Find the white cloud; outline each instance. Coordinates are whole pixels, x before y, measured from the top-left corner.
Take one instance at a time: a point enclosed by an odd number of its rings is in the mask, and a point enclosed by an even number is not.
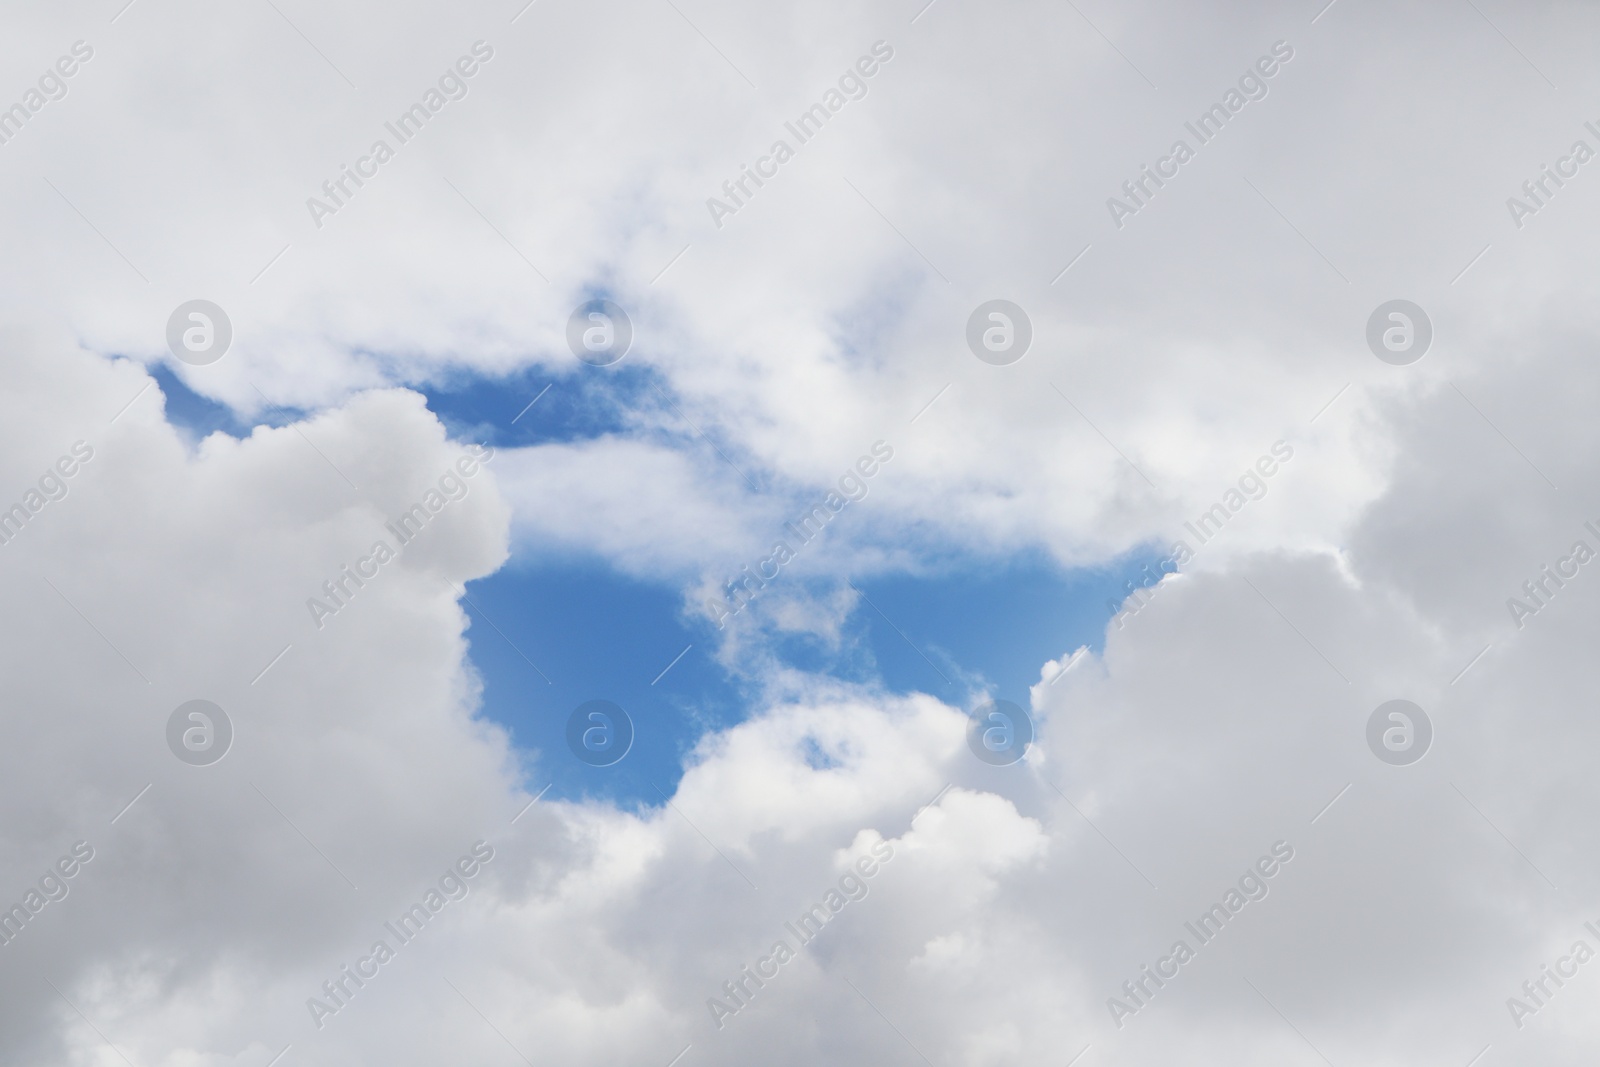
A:
[[[156,1067],[286,1064],[567,1061],[712,1062],[1063,1062],[1078,1052],[1122,1062],[1467,1062],[1480,1051],[1559,1064],[1593,1059],[1584,971],[1518,1030],[1505,1001],[1587,931],[1598,870],[1582,846],[1593,804],[1589,581],[1582,570],[1518,629],[1505,602],[1585,534],[1594,492],[1586,173],[1517,230],[1503,202],[1585,130],[1559,101],[1586,98],[1593,14],[1571,5],[1437,9],[1308,12],[942,4],[925,11],[833,7],[789,15],[731,5],[489,6],[425,10],[165,7],[15,12],[1,52],[10,71],[38,72],[81,38],[95,55],[1,152],[7,334],[0,341],[0,502],[19,502],[79,440],[94,453],[0,551],[9,741],[0,752],[0,901],[16,901],[77,840],[96,855],[0,954],[0,1044],[11,1062],[135,1062]],[[526,801],[523,753],[481,718],[457,587],[506,563],[583,552],[704,596],[880,437],[896,456],[723,655],[773,629],[838,635],[852,601],[827,579],[1040,549],[1073,566],[1176,537],[1281,438],[1296,455],[1187,570],[1061,678],[1047,665],[1033,695],[1040,743],[1026,764],[995,769],[970,758],[960,708],[809,676],[752,652],[750,717],[700,741],[669,807]],[[600,287],[631,310],[634,352],[760,492],[665,412],[641,412],[610,436],[504,451],[319,629],[305,605],[464,454],[403,382],[540,367],[570,385],[563,329],[572,306]],[[165,421],[148,375],[173,306],[199,295],[230,309],[235,350],[183,381],[251,416],[268,399],[314,412],[296,425],[192,443]],[[1278,38],[1296,57],[1220,138],[1119,231],[1102,203]],[[880,37],[896,56],[748,208],[715,230],[702,202]],[[303,202],[480,37],[496,50],[470,87],[318,231]],[[305,1004],[478,839],[496,850],[477,880],[319,1031]],[[895,853],[851,904],[722,1030],[704,1004],[878,842]],[[1119,1030],[1105,1005],[1280,839],[1296,849],[1270,886]],[[1364,350],[1366,315],[1397,295],[1426,306],[1437,332],[1426,360],[1395,369]],[[973,360],[962,338],[971,308],[1001,295],[1029,309],[1035,348],[1007,369]],[[228,710],[236,740],[221,764],[188,768],[164,750],[165,717],[196,696]],[[1373,707],[1401,695],[1429,711],[1435,748],[1406,769],[1376,761],[1362,735]]]

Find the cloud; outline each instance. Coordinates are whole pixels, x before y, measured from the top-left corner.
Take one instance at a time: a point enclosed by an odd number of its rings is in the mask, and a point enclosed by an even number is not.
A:
[[[741,723],[702,738],[670,803],[628,812],[599,802],[533,804],[503,733],[474,717],[475,683],[464,656],[472,634],[452,587],[501,565],[510,535],[497,458],[319,632],[301,602],[463,453],[410,392],[377,390],[295,425],[186,446],[138,368],[46,338],[10,336],[8,349],[54,371],[6,395],[7,425],[72,427],[97,443],[68,496],[42,510],[8,546],[8,602],[33,604],[45,626],[11,626],[5,654],[19,717],[6,757],[6,809],[20,813],[3,873],[15,896],[75,840],[92,841],[96,859],[8,946],[9,1054],[89,1063],[108,1054],[77,1011],[138,1063],[235,1062],[291,1051],[309,1063],[483,1058],[553,1049],[578,1062],[689,1054],[728,1063],[762,1049],[797,1063],[834,1050],[875,1059],[935,1048],[975,1061],[1093,1043],[1142,1060],[1190,1047],[1266,1063],[1289,1053],[1276,1008],[1334,1060],[1506,1042],[1578,1056],[1588,1038],[1566,1022],[1576,989],[1517,1031],[1503,1001],[1583,932],[1590,863],[1572,845],[1588,790],[1573,694],[1583,692],[1584,587],[1576,583],[1522,632],[1502,621],[1493,650],[1455,683],[1478,638],[1476,622],[1385,576],[1385,514],[1409,495],[1431,492],[1462,447],[1428,450],[1401,424],[1405,455],[1438,458],[1388,491],[1340,559],[1324,552],[1269,552],[1182,579],[1059,680],[1047,669],[1033,695],[1040,740],[1027,762],[999,769],[970,758],[961,708],[798,674]],[[494,849],[464,902],[450,905],[318,1030],[306,1005],[479,839]],[[1279,840],[1295,850],[1269,886],[1120,1030],[1105,1007]],[[720,1030],[705,1003],[763,954],[877,841],[894,850],[868,886]],[[237,725],[233,751],[207,769],[172,760],[160,731],[172,706],[198,695],[222,704]],[[1396,694],[1419,702],[1435,719],[1435,749],[1409,769],[1380,764],[1364,746],[1367,713]],[[1494,543],[1525,524],[1561,527],[1560,505],[1487,511],[1464,535]],[[52,453],[10,429],[6,477],[21,488]],[[1536,479],[1511,463],[1476,481],[1480,499]],[[1418,427],[1453,398],[1436,392],[1413,415]],[[1595,392],[1589,375],[1568,380],[1573,395]]]
[[[1597,1043],[1582,1011],[1588,974],[1525,992],[1597,919],[1585,813],[1593,808],[1590,576],[1548,583],[1522,626],[1507,608],[1596,523],[1587,284],[1594,205],[1580,171],[1517,227],[1504,204],[1587,130],[1552,100],[1585,98],[1594,14],[1572,7],[1390,11],[1381,34],[1357,6],[1289,13],[1257,4],[1203,19],[1146,5],[1117,11],[1016,4],[782,14],[734,5],[314,10],[308,7],[19,12],[4,47],[9,69],[39,72],[82,39],[94,58],[3,147],[5,336],[0,336],[0,499],[29,513],[0,553],[9,736],[0,753],[0,902],[17,902],[80,840],[95,857],[0,950],[0,1047],[14,1061],[182,1065],[293,1063],[579,1062],[1026,1062],[1088,1053],[1132,1062],[1469,1061],[1487,1047],[1548,1063],[1590,1062]],[[507,564],[588,553],[703,596],[880,437],[896,460],[721,656],[750,652],[752,694],[742,722],[701,737],[668,804],[530,801],[539,761],[481,716],[460,587]],[[845,574],[987,563],[1038,550],[1075,567],[1176,538],[1281,439],[1295,459],[1096,653],[1044,668],[1032,695],[1039,742],[1025,763],[990,768],[966,752],[964,707],[813,675],[778,661],[764,635],[811,629],[841,642]],[[580,373],[563,336],[572,307],[600,293],[630,309],[635,350],[682,413],[642,410],[608,434],[503,450],[324,618],[310,611],[464,455],[410,386],[543,368],[561,389]],[[227,308],[236,340],[225,360],[176,373],[250,419],[279,404],[308,412],[291,424],[194,442],[168,424],[145,364],[164,358],[167,315],[198,296]],[[703,203],[880,38],[896,56],[758,198],[716,230]],[[1296,55],[1224,133],[1118,230],[1103,204],[1278,39]],[[319,229],[304,204],[480,39],[495,50],[474,81]],[[306,1006],[479,840],[495,850],[476,883],[319,1028]],[[878,844],[894,857],[724,1028],[705,1004]],[[1107,1007],[1280,841],[1294,858],[1121,1027]],[[1409,368],[1374,360],[1363,339],[1371,309],[1401,296],[1428,310],[1435,346]],[[963,340],[972,308],[1000,297],[1028,310],[1034,347],[1009,368],[978,361]],[[167,716],[193,698],[224,707],[235,735],[223,761],[194,768],[166,751]],[[1367,750],[1367,717],[1396,697],[1425,708],[1436,736],[1420,763],[1392,767]],[[1539,1000],[1519,1028],[1506,999]]]

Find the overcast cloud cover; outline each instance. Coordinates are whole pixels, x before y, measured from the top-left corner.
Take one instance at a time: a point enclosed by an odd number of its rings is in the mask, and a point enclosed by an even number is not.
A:
[[[90,1067],[601,1065],[1593,1064],[1600,1049],[1600,857],[1595,853],[1600,503],[1595,233],[1600,231],[1600,10],[1581,2],[1209,3],[872,0],[784,7],[709,0],[468,0],[456,3],[102,1],[11,7],[1,36],[0,289],[0,644],[7,736],[0,763],[0,1064]],[[486,710],[478,652],[506,638],[469,600],[468,583],[571,568],[668,589],[696,650],[739,694],[732,720],[701,717],[668,788],[545,792],[582,749],[531,745]],[[920,690],[886,683],[855,645],[863,618],[909,627],[861,586],[895,576],[946,588],[1032,558],[1064,575],[1166,559],[1017,686],[951,667]],[[576,358],[568,318],[598,299],[625,311],[633,338],[620,362]],[[168,319],[197,298],[222,309],[232,340],[218,359],[170,345]],[[1020,307],[1032,342],[979,356],[968,320],[993,299]],[[507,417],[441,417],[435,397],[467,381],[505,392]],[[968,727],[995,697],[1017,703],[1009,746]],[[204,433],[178,409],[210,402],[244,430]],[[1024,640],[1007,613],[974,612],[968,627]],[[818,504],[826,531],[803,545],[787,527]],[[828,117],[804,143],[788,126],[817,103]],[[403,139],[388,127],[419,102],[427,120]],[[661,745],[656,723],[636,714],[637,746]]]

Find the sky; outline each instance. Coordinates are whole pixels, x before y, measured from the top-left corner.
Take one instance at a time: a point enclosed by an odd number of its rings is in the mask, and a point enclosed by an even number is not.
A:
[[[202,5],[119,0],[7,12],[0,56],[0,596],[0,670],[8,695],[0,784],[0,1062],[55,1067],[298,1067],[456,1063],[717,1064],[1590,1064],[1599,1050],[1600,865],[1584,845],[1600,791],[1591,765],[1600,515],[1593,300],[1600,89],[1587,48],[1600,15],[1581,3],[1217,4],[923,0],[779,7],[687,0]]]

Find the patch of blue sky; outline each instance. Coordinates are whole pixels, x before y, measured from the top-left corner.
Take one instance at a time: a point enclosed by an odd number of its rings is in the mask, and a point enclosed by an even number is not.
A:
[[[234,408],[195,392],[164,362],[149,364],[147,368],[164,396],[167,421],[195,441],[201,440],[215,432],[221,432],[237,439],[247,437],[255,425],[283,426],[304,417],[305,413],[297,409],[274,407],[263,409],[254,420],[244,420]]]
[[[562,376],[536,365],[497,379],[469,373],[445,374],[436,381],[412,383],[407,386],[420,392],[452,438],[503,447],[519,447],[554,441],[581,440],[629,430],[636,425],[636,411],[663,408],[660,390],[664,382],[652,368],[622,366]],[[295,407],[264,406],[247,420],[236,409],[192,390],[166,362],[156,362],[147,367],[164,395],[168,421],[197,440],[217,431],[242,439],[257,425],[282,426],[306,417],[308,413]]]
[[[656,806],[676,788],[688,752],[704,733],[742,721],[749,706],[738,685],[713,661],[715,631],[710,625],[681,618],[682,593],[677,589],[624,576],[601,561],[572,561],[524,567],[514,563],[467,586],[472,661],[484,681],[483,715],[507,729],[515,745],[528,754],[527,785],[536,791],[549,783],[555,796],[573,798],[587,795]],[[584,764],[567,745],[567,725],[577,707],[591,700],[609,700],[622,708],[633,722],[633,747],[621,761],[603,768]]]
[[[464,374],[414,386],[427,397],[427,402],[452,437],[502,447],[522,447],[554,441],[583,440],[628,430],[636,425],[636,411],[661,407],[662,377],[651,367],[623,364],[613,368],[590,369],[571,375],[552,375],[547,368],[535,365],[503,378],[492,379]]]
[[[704,733],[742,721],[753,709],[756,681],[728,674],[713,656],[719,634],[707,620],[683,618],[681,589],[621,575],[601,561],[510,567],[471,584],[471,656],[485,683],[483,714],[508,729],[517,747],[540,754],[529,766],[529,785],[565,797],[589,795],[654,806],[677,786],[685,757]],[[781,661],[797,669],[905,693],[924,691],[961,707],[974,687],[1025,705],[1044,663],[1083,646],[1102,649],[1108,622],[1143,566],[1161,558],[1153,548],[1132,553],[1102,568],[1065,571],[1042,557],[991,564],[977,562],[933,576],[882,575],[855,582],[863,596],[845,625],[845,639],[835,646],[806,635],[780,638],[773,647]],[[619,764],[603,768],[588,767],[566,747],[567,720],[582,702],[609,699],[625,709],[635,724],[633,748]]]
[[[1095,654],[1103,650],[1108,624],[1130,590],[1149,583],[1141,570],[1148,564],[1154,573],[1163,553],[1148,545],[1099,567],[1065,570],[1039,553],[998,561],[967,560],[963,567],[932,576],[889,574],[856,581],[861,598],[850,624],[854,638],[866,651],[865,666],[892,692],[922,691],[959,704],[974,687],[1027,707],[1029,687],[1039,682],[1043,664],[1085,645]]]

